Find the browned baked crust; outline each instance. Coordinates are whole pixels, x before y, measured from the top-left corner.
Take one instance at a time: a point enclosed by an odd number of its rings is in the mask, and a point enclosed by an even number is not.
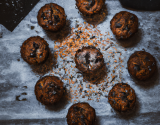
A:
[[[76,0],[76,5],[81,13],[85,15],[90,15],[94,14],[98,12],[102,9],[102,7],[104,4],[104,0]]]
[[[63,87],[63,83],[58,77],[54,76],[46,76],[38,80],[35,86],[35,93],[37,100],[46,105],[52,105],[59,101],[62,98],[64,90]]]
[[[139,80],[146,80],[150,78],[155,72],[157,68],[156,64],[156,60],[155,59],[150,53],[143,51],[137,51],[131,55],[128,61],[128,70],[131,75],[135,78]]]
[[[37,16],[38,22],[39,25],[45,30],[53,31],[57,31],[63,27],[66,23],[66,17],[64,9],[60,6],[54,3],[49,3],[51,4],[47,4],[40,9]]]
[[[95,109],[91,107],[88,103],[82,102],[83,103],[78,103],[74,104],[69,108],[67,116],[67,121],[68,125],[93,125],[95,121],[96,118]]]
[[[91,46],[86,46],[88,47],[82,47],[82,49],[80,49],[76,52],[75,56],[75,60],[76,66],[78,69],[84,73],[91,73],[97,71],[98,69],[102,69],[100,68],[104,65],[104,61],[102,53],[97,49],[95,47]]]
[[[25,61],[30,64],[39,64],[43,62],[47,59],[49,53],[49,49],[48,44],[44,39],[38,36],[35,36],[33,37],[28,38],[26,41],[24,41],[21,47],[20,53],[21,51],[21,56],[24,60]]]
[[[100,72],[104,67],[104,61],[102,53],[97,49],[95,47],[91,46],[86,46],[88,47],[83,47],[77,51],[75,55],[75,59],[76,67],[86,76],[88,80],[93,78],[93,82],[97,80]],[[91,79],[90,81],[92,81]]]
[[[126,39],[130,37],[135,33],[137,32],[138,28],[138,19],[136,15],[128,12],[126,11],[122,11],[116,14],[115,15],[110,22],[110,27],[113,33],[116,37],[118,39]]]
[[[130,110],[133,109],[134,105],[135,107],[136,97],[134,89],[131,88],[128,84],[124,83],[118,83],[117,85],[116,83],[110,91],[108,96],[108,100],[110,104],[112,107],[113,108],[117,111],[121,112],[125,112]]]

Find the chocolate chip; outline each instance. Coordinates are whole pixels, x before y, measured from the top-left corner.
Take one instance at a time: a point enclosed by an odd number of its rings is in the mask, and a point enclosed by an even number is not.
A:
[[[57,85],[57,89],[60,90],[61,90],[59,85],[58,87]]]
[[[55,91],[53,91],[52,94],[55,95],[58,93]]]
[[[43,55],[43,51],[40,55],[40,57],[41,59]]]
[[[116,23],[116,28],[121,28],[123,26],[119,23]]]
[[[85,56],[86,62],[89,66],[90,62],[89,57],[90,59],[90,53],[88,51]]]
[[[147,61],[150,61],[148,57],[149,56],[145,57],[146,62]]]
[[[152,70],[150,66],[148,66],[149,71],[151,71]]]
[[[113,99],[112,101],[115,106],[116,102],[116,101]]]
[[[32,30],[36,27],[33,26],[31,26],[31,30]]]
[[[76,123],[73,119],[72,123],[75,124]]]
[[[140,71],[140,66],[139,65],[135,65],[134,68],[135,70]]]
[[[102,58],[97,58],[95,62],[96,63],[103,61],[102,60]]]
[[[24,92],[20,94],[24,95],[28,95],[27,94],[26,92]]]
[[[130,20],[134,21],[135,19],[134,15],[131,15],[130,18]]]
[[[45,49],[46,50],[49,48],[46,46]]]
[[[40,101],[43,97],[43,96],[42,94],[39,98],[40,98]]]
[[[38,50],[39,46],[37,43],[33,42],[33,46],[36,50],[37,48]]]
[[[16,100],[18,101],[22,101],[19,99],[20,95],[18,95],[17,97],[16,95]]]
[[[31,54],[30,52],[30,57],[31,57],[35,58],[36,56],[36,52],[34,50]]]
[[[87,90],[84,90],[85,93],[87,93]]]
[[[77,112],[81,109],[79,107],[75,106],[74,105],[73,109],[76,113]]]
[[[60,19],[58,15],[54,15],[54,20],[56,23],[60,22]]]
[[[48,23],[51,25],[53,25],[53,21],[49,20]]]
[[[81,49],[78,49],[78,53],[82,51]]]
[[[127,26],[129,25],[127,25],[122,29],[125,30],[129,31],[131,29]]]
[[[38,87],[41,88],[42,88],[41,84],[39,84]]]
[[[88,6],[86,6],[87,11],[88,10],[95,5],[95,0],[87,0],[89,2]]]
[[[94,36],[93,36],[89,39],[94,39],[96,37]]]
[[[90,1],[89,6],[92,7],[95,5],[95,0],[90,0],[89,3]]]
[[[91,78],[92,81],[96,79],[95,78]]]
[[[129,32],[128,32],[130,36],[133,34],[130,30]]]
[[[112,96],[115,97],[115,92],[114,93],[113,91]]]
[[[100,54],[101,53],[97,52],[97,56],[100,56]]]
[[[41,16],[43,19],[44,21],[46,18],[44,12],[42,12]]]
[[[128,93],[124,92],[120,92],[124,95],[120,98],[124,101],[128,100],[127,99]]]

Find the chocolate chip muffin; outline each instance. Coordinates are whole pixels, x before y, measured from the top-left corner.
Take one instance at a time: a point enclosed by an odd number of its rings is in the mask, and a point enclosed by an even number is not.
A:
[[[51,4],[47,4],[40,9],[37,16],[38,22],[39,25],[45,30],[53,31],[57,31],[61,29],[66,23],[66,18],[64,9],[60,6],[54,3],[49,3]]]
[[[20,52],[21,52],[21,56],[24,60],[25,61],[30,64],[39,64],[43,62],[47,59],[49,53],[49,49],[48,44],[44,39],[38,36],[33,36],[35,37],[31,37],[29,38],[22,44]]]
[[[110,22],[110,27],[113,33],[116,37],[118,39],[126,39],[132,36],[133,34],[137,32],[138,28],[138,20],[137,16],[131,13],[124,11],[120,11],[122,12],[117,13],[112,19]]]
[[[94,14],[98,12],[102,9],[102,7],[104,4],[104,0],[76,0],[76,5],[81,13],[85,15],[90,15]]]
[[[93,125],[95,121],[96,117],[95,109],[91,107],[88,103],[82,102],[83,103],[78,103],[74,104],[69,108],[67,116],[67,121],[68,125]]]
[[[155,59],[150,53],[143,51],[136,51],[135,53],[131,55],[128,61],[128,70],[131,75],[135,78],[139,80],[146,80],[150,78],[155,72],[157,68],[156,64],[156,60]]]
[[[52,76],[46,76],[38,80],[35,86],[35,93],[37,100],[41,102],[43,104],[48,105],[52,105],[56,103],[62,98],[64,90],[63,87],[63,83],[58,77]]]
[[[82,75],[89,76],[90,76],[91,79],[94,78],[93,81],[97,79],[94,79],[99,76],[101,71],[104,67],[104,61],[102,53],[97,49],[95,47],[91,46],[86,46],[88,47],[83,47],[83,48],[78,50],[75,55],[75,59],[76,67],[84,74]]]
[[[124,83],[118,83],[117,85],[116,83],[110,91],[108,96],[108,100],[110,104],[112,107],[113,108],[117,111],[122,112],[131,111],[135,105],[136,99],[136,97],[134,89],[131,88],[128,84]]]

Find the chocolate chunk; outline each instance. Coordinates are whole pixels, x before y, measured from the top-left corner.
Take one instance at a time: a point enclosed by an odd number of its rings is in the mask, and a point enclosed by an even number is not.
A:
[[[20,95],[18,95],[17,97],[16,95],[16,100],[18,101],[22,101],[19,99]]]
[[[32,51],[34,52],[30,53],[30,57],[31,57],[35,58],[36,56],[36,51]]]
[[[135,19],[134,15],[131,15],[130,18],[130,20],[134,21]]]
[[[78,53],[81,52],[81,49],[78,49]]]
[[[102,60],[102,58],[97,58],[95,62],[96,63],[103,61]]]
[[[79,111],[79,107],[75,106],[74,105],[73,109],[76,113],[77,112]]]
[[[131,35],[134,34],[130,31],[128,32],[130,36]]]
[[[45,49],[46,50],[49,48],[46,46]]]
[[[86,62],[89,66],[90,62],[89,57],[90,59],[90,53],[88,51],[85,56]]]
[[[112,101],[115,106],[116,102],[116,101],[113,99]]]
[[[86,9],[89,10],[91,10],[89,9],[95,5],[95,0],[87,0],[89,3],[87,7],[86,5]]]
[[[58,15],[54,15],[54,20],[56,23],[60,22],[60,19]]]
[[[27,95],[27,93],[25,92],[23,92],[22,95]]]
[[[41,59],[43,55],[43,51],[40,55],[40,57]]]
[[[94,36],[93,36],[89,39],[94,39],[96,37]]]
[[[140,71],[140,66],[139,65],[135,65],[134,68],[135,70]]]
[[[39,47],[39,45],[34,42],[33,43],[33,47],[36,49],[40,48]]]
[[[44,21],[46,18],[44,14],[44,11],[41,15],[41,16],[43,19]]]
[[[125,30],[129,31],[130,29],[128,25],[127,25],[122,29]]]
[[[38,87],[41,88],[42,88],[41,84],[39,84]]]
[[[82,112],[84,109],[80,107],[75,106],[74,105],[73,110],[76,112],[80,111],[82,114]]]
[[[51,25],[53,25],[53,21],[49,20],[48,23]]]
[[[150,61],[148,57],[146,55],[145,59],[146,61]]]
[[[95,4],[95,0],[92,0],[89,5],[91,7],[93,7]]]
[[[76,123],[74,119],[72,122],[74,125]]]
[[[40,98],[40,101],[43,97],[43,96],[42,94],[39,98]]]
[[[100,54],[101,53],[97,52],[97,56],[100,56]]]
[[[123,101],[126,101],[127,99],[128,94],[124,92],[120,92],[124,95],[121,97]]]
[[[31,26],[31,30],[32,30],[36,27],[33,26]]]
[[[113,91],[112,96],[115,97],[115,92],[114,93]]]
[[[53,91],[52,94],[55,95],[58,93],[55,91]]]
[[[116,23],[116,28],[121,28],[123,26],[119,23]]]

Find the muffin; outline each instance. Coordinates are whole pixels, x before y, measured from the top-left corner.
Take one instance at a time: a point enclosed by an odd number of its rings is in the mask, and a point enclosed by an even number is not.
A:
[[[89,80],[93,80],[93,81],[97,79],[101,72],[104,68],[104,61],[102,53],[97,49],[95,47],[91,46],[86,46],[88,47],[82,47],[82,49],[77,50],[76,54],[75,55],[75,60],[76,66],[83,74],[84,75],[88,77],[91,77],[87,79]]]
[[[155,59],[150,53],[143,51],[137,51],[131,55],[128,61],[128,70],[131,75],[135,78],[139,80],[146,80],[150,78],[155,72],[157,68],[156,64],[156,60]]]
[[[37,16],[38,24],[45,30],[53,31],[57,31],[61,29],[66,23],[66,18],[64,9],[60,6],[54,3],[49,3],[51,4],[47,4],[40,9]]]
[[[93,125],[95,121],[96,117],[95,109],[91,107],[88,103],[82,102],[83,103],[78,103],[74,104],[69,108],[67,116],[67,121],[68,125]]]
[[[110,91],[108,96],[108,100],[110,104],[112,107],[113,108],[117,111],[122,112],[131,111],[131,109],[133,109],[135,105],[136,99],[136,97],[134,89],[131,88],[128,84],[124,83],[118,83],[117,85],[116,83]]]
[[[54,76],[46,76],[38,80],[35,86],[35,93],[37,100],[41,102],[43,104],[48,105],[52,105],[56,103],[62,98],[64,90],[63,87],[63,83],[58,77]]]
[[[35,36],[33,37],[28,38],[26,41],[24,41],[21,47],[20,53],[21,51],[21,56],[24,60],[25,61],[30,64],[39,64],[45,61],[47,58],[49,54],[49,50],[48,43],[42,38],[38,36]]]
[[[126,11],[122,11],[118,13],[112,18],[112,20],[110,22],[110,27],[113,33],[116,37],[118,39],[126,39],[130,37],[135,33],[137,32],[138,28],[138,20],[137,16],[133,14]]]
[[[102,9],[102,7],[104,4],[104,0],[76,0],[76,5],[81,13],[85,15],[92,15],[98,12]]]

